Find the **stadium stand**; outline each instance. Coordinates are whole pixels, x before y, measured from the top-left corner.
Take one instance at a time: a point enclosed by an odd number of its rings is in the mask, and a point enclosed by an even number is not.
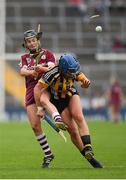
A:
[[[108,61],[105,61],[106,55],[105,53],[114,53],[113,44],[113,38],[117,36],[122,40],[126,38],[125,34],[126,30],[126,21],[125,17],[126,13],[126,4],[125,0],[121,0],[119,5],[117,1],[111,0],[105,7],[100,17],[91,20],[90,17],[94,13],[93,0],[86,1],[87,3],[87,13],[83,16],[72,8],[67,0],[62,1],[62,0],[29,0],[24,1],[14,0],[7,0],[6,15],[6,29],[7,33],[6,42],[6,53],[21,53],[25,50],[21,47],[22,41],[22,35],[24,31],[30,28],[35,29],[40,22],[42,30],[44,33],[42,43],[43,47],[50,49],[55,53],[59,53],[70,52],[75,54],[79,59],[81,63],[82,68],[92,81],[93,81],[91,86],[92,90],[88,91],[88,95],[91,96],[93,89],[97,89],[98,89],[104,93],[109,83],[109,79],[112,74],[117,74],[121,80],[121,84],[124,90],[126,88],[126,84],[125,80],[126,78],[125,71],[126,67],[124,59],[115,62],[113,58]],[[103,32],[99,33],[95,32],[95,27],[100,24],[103,28]],[[98,59],[97,53],[103,53],[103,54],[102,58]],[[12,64],[11,68],[13,67],[18,68],[12,65],[16,62],[12,59],[10,64]],[[121,52],[125,52],[125,47],[121,48]],[[103,57],[103,61],[99,61],[102,59]]]

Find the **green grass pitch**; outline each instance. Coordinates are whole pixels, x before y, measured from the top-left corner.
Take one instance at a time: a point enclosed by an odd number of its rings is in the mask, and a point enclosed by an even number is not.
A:
[[[72,179],[115,179],[126,178],[126,122],[121,122],[118,124],[114,124],[109,122],[97,121],[91,121],[93,122],[88,122],[92,139],[92,143],[95,154],[97,158],[103,163],[104,167],[103,169],[93,169],[85,159],[81,156],[79,152],[70,141],[70,137],[66,131],[65,134],[67,136],[68,142],[66,143],[62,140],[60,136],[44,122],[42,125],[46,134],[47,134],[48,140],[55,156],[55,158],[51,165],[49,169],[41,169],[40,164],[43,158],[43,155],[39,146],[30,127],[28,122],[24,122],[20,123],[16,122],[6,123],[0,123],[0,179],[9,179],[7,178],[16,179]]]

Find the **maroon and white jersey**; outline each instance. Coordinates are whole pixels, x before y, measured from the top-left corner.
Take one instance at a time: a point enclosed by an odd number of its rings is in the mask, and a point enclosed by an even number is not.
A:
[[[110,104],[120,105],[121,103],[121,94],[122,94],[120,85],[118,84],[120,83],[116,83],[112,85],[110,92]]]
[[[26,93],[25,102],[26,106],[31,104],[35,103],[34,96],[34,88],[40,78],[41,78],[42,74],[43,73],[39,74],[38,78],[36,79],[32,76],[27,76],[25,77]],[[49,51],[44,49],[41,49],[40,52],[41,56],[40,57],[37,61],[37,64],[41,64],[42,66],[46,67],[50,64],[52,63],[56,63],[56,61],[55,57],[52,52]],[[34,54],[32,54],[28,53],[30,54],[25,54],[21,56],[20,68],[23,68],[25,66],[28,70],[32,70],[34,68],[32,67],[36,65],[36,59],[34,58]]]

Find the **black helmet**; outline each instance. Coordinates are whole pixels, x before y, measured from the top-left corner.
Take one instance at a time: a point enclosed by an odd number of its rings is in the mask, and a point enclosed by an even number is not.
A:
[[[24,40],[28,39],[29,38],[35,37],[39,40],[41,38],[42,34],[42,32],[38,32],[38,33],[34,30],[27,30],[29,31],[25,31],[24,34]]]
[[[42,32],[37,32],[34,30],[28,30],[24,32],[24,41],[30,38],[35,37],[37,38],[38,41],[41,37],[42,35]],[[21,45],[24,47],[25,47],[25,42]]]

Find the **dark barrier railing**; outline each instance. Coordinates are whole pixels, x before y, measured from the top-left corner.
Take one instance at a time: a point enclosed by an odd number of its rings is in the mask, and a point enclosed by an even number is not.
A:
[[[104,120],[108,121],[110,120],[109,113],[108,109],[107,108],[103,108],[95,109],[89,108],[91,109],[87,109],[83,110],[83,112],[87,119],[98,120]],[[11,120],[19,120],[17,119],[21,120],[23,117],[27,116],[26,113],[25,109],[20,107],[14,108],[9,107],[9,108],[6,109],[7,117]],[[120,120],[125,121],[126,119],[126,107],[122,107],[124,108],[121,108],[120,115]]]
[[[102,119],[108,121],[110,120],[109,112],[108,108],[102,108],[94,109],[90,108],[90,109],[83,110],[83,112],[87,118],[93,119],[97,119],[101,120]],[[126,119],[126,107],[122,107],[124,108],[121,108],[119,118],[121,119],[119,120],[125,121]]]

